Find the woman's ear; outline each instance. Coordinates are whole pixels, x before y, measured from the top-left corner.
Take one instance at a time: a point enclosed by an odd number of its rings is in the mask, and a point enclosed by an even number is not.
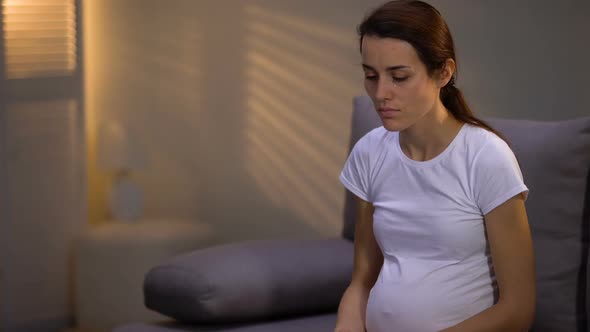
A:
[[[440,88],[441,88],[447,85],[452,78],[454,73],[455,73],[456,68],[456,64],[454,60],[450,58],[448,58],[439,73],[438,82]]]

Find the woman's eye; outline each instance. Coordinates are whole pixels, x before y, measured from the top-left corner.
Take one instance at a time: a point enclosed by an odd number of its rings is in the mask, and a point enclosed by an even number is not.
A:
[[[397,82],[402,82],[407,80],[408,79],[407,75],[406,77],[399,77],[393,76],[392,79]]]
[[[376,81],[378,78],[377,76],[373,75],[367,75],[366,74],[365,79],[372,81]]]

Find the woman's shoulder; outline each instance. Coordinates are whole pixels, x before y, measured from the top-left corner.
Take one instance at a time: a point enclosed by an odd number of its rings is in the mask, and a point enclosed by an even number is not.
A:
[[[398,133],[390,131],[386,129],[382,126],[374,128],[361,137],[357,143],[357,145],[368,147],[375,147],[385,140],[390,139],[397,137]]]
[[[511,160],[514,158],[514,154],[508,143],[496,134],[484,128],[469,124],[465,124],[467,127],[465,138],[465,143],[469,152],[470,159],[474,161],[476,160],[480,163],[493,164],[507,160]]]
[[[473,151],[488,150],[510,150],[509,145],[500,137],[496,134],[484,128],[470,124],[465,124],[466,128],[465,141],[470,147]]]

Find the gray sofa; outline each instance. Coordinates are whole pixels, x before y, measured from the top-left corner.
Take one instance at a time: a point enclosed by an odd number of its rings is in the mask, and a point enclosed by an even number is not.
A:
[[[218,246],[189,253],[153,268],[146,276],[144,286],[145,303],[147,307],[173,318],[169,322],[132,324],[116,328],[114,332],[170,332],[193,331],[256,332],[282,331],[287,332],[324,332],[333,330],[338,302],[350,279],[352,268],[354,212],[351,193],[346,193],[346,199],[342,237],[333,239],[260,241]],[[548,122],[517,120],[488,119],[491,124],[508,138],[520,163],[530,194],[526,204],[535,247],[538,297],[533,331],[570,332],[588,331],[590,311],[590,274],[588,270],[590,225],[590,116],[566,121]],[[381,124],[368,97],[356,97],[354,106],[350,146],[354,144],[363,134]]]

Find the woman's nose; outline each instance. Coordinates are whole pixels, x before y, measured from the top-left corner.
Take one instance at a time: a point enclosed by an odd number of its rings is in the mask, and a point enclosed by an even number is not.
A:
[[[375,98],[380,101],[387,100],[391,99],[392,97],[394,84],[384,79],[379,79],[377,83],[375,94]]]

